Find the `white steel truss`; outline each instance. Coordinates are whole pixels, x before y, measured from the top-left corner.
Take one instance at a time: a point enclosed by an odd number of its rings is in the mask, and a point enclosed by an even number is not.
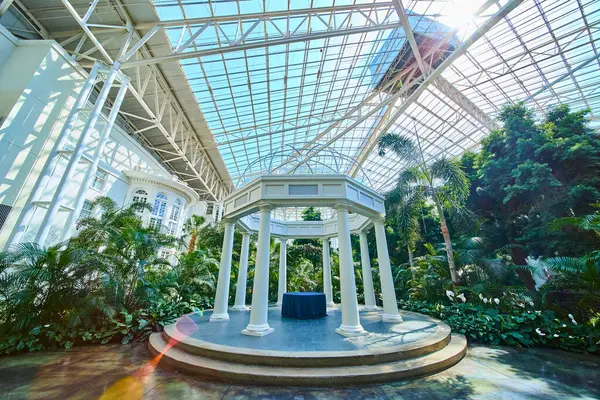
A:
[[[59,27],[48,31],[82,63],[97,61],[120,62],[120,67],[131,79],[129,95],[142,104],[139,110],[122,112],[144,143],[181,177],[207,198],[218,200],[232,189],[265,173],[316,172],[348,173],[378,190],[385,190],[403,166],[393,155],[379,156],[374,151],[378,138],[387,131],[419,137],[429,158],[441,154],[456,156],[475,147],[490,130],[500,126],[496,119],[503,105],[525,101],[541,115],[552,105],[567,104],[576,110],[590,108],[593,128],[599,127],[600,101],[600,0],[444,0],[399,0],[349,4],[331,0],[310,8],[293,8],[293,2],[230,1],[226,2],[198,2],[190,0],[117,0],[105,1],[60,0],[78,23],[78,29]],[[208,141],[199,139],[189,109],[177,99],[170,71],[173,64],[182,69],[184,81],[200,105],[200,115],[214,136]],[[216,145],[232,179],[226,183],[220,178],[207,147]],[[28,10],[41,24],[51,24],[58,9],[52,6]],[[160,19],[149,21],[138,12],[141,7],[155,10]],[[394,72],[386,56],[411,64]],[[120,57],[115,51],[126,40],[132,41]],[[121,18],[118,22],[105,17],[115,10]],[[164,140],[159,146],[151,133],[158,131]],[[463,24],[455,21],[472,13]],[[436,38],[434,44],[423,45],[431,38]],[[18,0],[29,5],[35,1]]]

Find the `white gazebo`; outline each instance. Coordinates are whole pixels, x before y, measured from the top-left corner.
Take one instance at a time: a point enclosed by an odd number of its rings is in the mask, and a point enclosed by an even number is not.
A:
[[[384,227],[385,208],[382,195],[344,175],[279,175],[261,177],[228,196],[224,203],[223,219],[225,232],[215,302],[211,322],[229,320],[228,307],[228,295],[235,224],[242,230],[243,236],[235,303],[232,310],[246,311],[245,298],[250,234],[258,232],[258,239],[253,292],[249,325],[240,333],[253,336],[263,336],[273,332],[268,322],[268,300],[270,237],[274,236],[281,241],[278,293],[278,305],[286,291],[286,243],[288,239],[307,238],[321,238],[323,242],[323,273],[324,289],[328,306],[333,306],[331,272],[329,256],[329,238],[338,237],[340,270],[342,323],[336,332],[346,336],[357,336],[367,334],[360,322],[350,236],[352,232],[359,234],[364,288],[365,310],[373,311],[378,309],[375,303],[367,238],[368,229],[375,228],[383,302],[382,322],[402,322],[398,311]],[[330,207],[336,210],[336,217],[325,221],[288,221],[271,219],[271,211],[280,207],[305,207],[309,206]]]

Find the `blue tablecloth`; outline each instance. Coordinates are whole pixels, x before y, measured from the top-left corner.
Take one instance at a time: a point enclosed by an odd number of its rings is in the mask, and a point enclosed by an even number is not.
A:
[[[327,316],[326,311],[326,298],[324,293],[306,292],[291,292],[289,293],[284,293],[282,305],[282,317],[286,318],[305,319],[312,319],[321,318]]]

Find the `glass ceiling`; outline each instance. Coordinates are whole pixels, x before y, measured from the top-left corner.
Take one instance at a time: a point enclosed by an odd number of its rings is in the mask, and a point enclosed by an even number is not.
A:
[[[403,166],[392,154],[378,156],[375,139],[386,130],[419,138],[428,157],[458,155],[477,146],[482,137],[499,124],[494,120],[503,105],[524,100],[541,115],[552,105],[564,103],[575,109],[591,108],[593,128],[600,129],[600,0],[526,0],[498,23],[447,68],[430,84],[423,84],[429,74],[447,57],[508,1],[458,0],[403,0],[407,18],[426,67],[425,74],[418,66],[397,12],[391,2],[380,2],[358,10],[343,6],[371,3],[366,1],[300,0],[289,1],[243,0],[233,1],[153,0],[161,20],[204,18],[313,8],[315,12],[273,16],[269,19],[221,20],[191,38],[204,24],[168,28],[173,49],[190,38],[194,45],[184,51],[223,48],[242,43],[257,43],[256,47],[182,60],[181,64],[231,176],[238,187],[265,173],[346,173],[378,191],[386,192]],[[365,31],[335,36],[326,33],[362,27]],[[305,35],[305,40],[290,42],[283,39]],[[489,7],[476,16],[484,2]]]

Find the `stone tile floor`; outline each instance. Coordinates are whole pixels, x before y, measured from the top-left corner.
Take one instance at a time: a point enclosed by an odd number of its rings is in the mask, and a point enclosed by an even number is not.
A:
[[[268,316],[269,325],[276,330],[272,334],[259,338],[240,334],[241,330],[245,329],[249,322],[250,313],[229,311],[230,321],[215,323],[208,323],[212,310],[201,314],[191,314],[177,321],[177,329],[185,335],[215,344],[261,350],[292,351],[351,351],[399,346],[426,339],[434,335],[439,328],[436,322],[422,314],[403,312],[404,323],[381,323],[381,312],[360,312],[361,324],[369,334],[362,337],[346,338],[336,333],[335,329],[341,325],[341,310],[338,306],[327,309],[328,317],[312,320],[282,319],[280,307],[269,307]]]
[[[522,351],[504,347],[470,346],[467,357],[457,365],[441,373],[420,379],[367,386],[323,388],[266,387],[233,385],[186,375],[154,366],[157,360],[151,360],[144,344],[81,347],[72,349],[25,354],[0,358],[0,399],[299,399],[559,399],[600,399],[600,358],[553,350],[533,349]]]

